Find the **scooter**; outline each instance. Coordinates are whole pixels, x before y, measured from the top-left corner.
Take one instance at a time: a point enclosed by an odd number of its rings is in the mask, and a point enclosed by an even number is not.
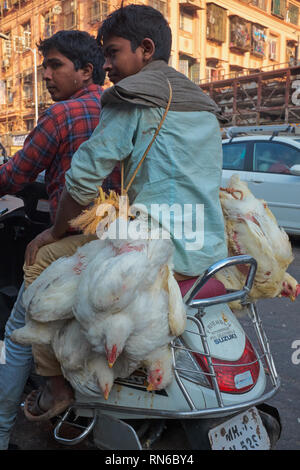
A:
[[[255,304],[249,301],[248,294],[252,287],[257,265],[256,260],[249,256],[243,255],[222,260],[208,268],[184,297],[187,310],[187,327],[183,334],[172,343],[174,381],[164,390],[149,392],[146,388],[146,375],[142,369],[137,370],[129,378],[116,380],[107,401],[99,393],[99,389],[89,390],[94,399],[76,391],[75,401],[56,422],[53,433],[55,441],[68,446],[76,445],[91,435],[96,447],[103,450],[135,450],[150,449],[173,420],[181,424],[191,449],[236,450],[264,450],[274,448],[281,434],[280,418],[277,410],[265,403],[276,393],[280,386],[280,380],[276,371],[268,340]],[[195,299],[199,291],[221,269],[240,264],[248,265],[249,269],[245,284],[240,291],[229,291],[225,294],[209,298]],[[31,213],[28,207],[28,193],[23,196],[23,225],[28,233],[25,241],[47,225],[46,217],[40,217],[39,221],[33,219],[32,207],[37,208],[40,195],[37,191],[36,203],[30,201]],[[250,320],[250,324],[243,326],[228,306],[233,300],[240,300]],[[72,426],[76,432],[76,436],[71,438],[63,430]],[[10,214],[15,217],[20,207]]]
[[[145,421],[155,428],[151,435],[158,436],[168,420],[179,420],[185,431],[192,449],[253,450],[272,449],[279,438],[281,430],[280,418],[276,409],[265,404],[277,391],[280,385],[267,337],[263,328],[256,306],[247,299],[256,271],[257,263],[252,257],[244,255],[225,259],[211,266],[196,282],[184,298],[187,309],[188,322],[185,332],[172,343],[174,380],[166,389],[154,392],[146,391],[144,371],[138,370],[126,379],[116,380],[107,401],[99,395],[99,389],[89,389],[89,394],[94,394],[94,401],[76,391],[76,401],[59,420],[54,430],[54,438],[62,444],[69,445],[79,444],[92,430],[95,444],[101,449],[118,450],[143,450],[145,446],[140,438],[141,428],[145,429]],[[202,299],[194,299],[200,289],[221,269],[240,264],[250,265],[250,269],[243,289],[214,297]],[[241,324],[228,306],[233,300],[240,300],[250,316],[252,331],[246,334]],[[79,435],[70,439],[63,436],[62,431],[64,424],[75,425],[78,417],[86,417],[90,420]],[[146,447],[150,445],[148,437]]]

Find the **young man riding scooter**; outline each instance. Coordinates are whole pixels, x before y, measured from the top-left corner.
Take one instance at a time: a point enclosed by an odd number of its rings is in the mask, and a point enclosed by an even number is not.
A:
[[[103,23],[99,31],[98,40],[102,46],[105,58],[104,68],[114,85],[103,94],[102,109],[99,125],[89,140],[75,153],[70,170],[66,174],[66,183],[59,206],[54,226],[39,235],[29,246],[26,253],[26,262],[29,269],[33,267],[37,251],[59,241],[66,233],[69,221],[76,216],[95,199],[98,193],[98,188],[117,163],[125,162],[125,185],[129,181],[162,118],[168,105],[171,88],[172,97],[169,111],[159,133],[133,182],[129,194],[130,203],[136,202],[144,204],[151,211],[151,204],[179,204],[182,208],[186,204],[192,207],[188,222],[196,221],[196,205],[202,204],[204,208],[204,220],[201,230],[204,230],[204,243],[195,244],[192,250],[186,249],[187,239],[176,239],[171,234],[175,247],[174,265],[176,279],[180,281],[189,280],[203,272],[208,266],[227,255],[223,219],[219,198],[222,163],[221,135],[217,117],[218,109],[213,101],[185,76],[168,66],[171,48],[171,31],[167,22],[160,12],[150,7],[141,5],[130,5],[114,11]],[[50,391],[54,379],[50,379],[47,386],[42,394],[31,395],[27,400],[27,411],[38,419],[39,415],[58,408],[60,402],[68,402],[69,389],[62,384],[56,395]]]
[[[49,198],[51,218],[54,223],[57,207],[65,179],[65,171],[69,168],[73,154],[85,140],[89,138],[99,121],[101,107],[100,100],[104,78],[102,53],[94,37],[83,31],[61,31],[39,43],[38,48],[44,57],[43,66],[46,85],[54,104],[40,116],[36,127],[25,140],[24,147],[0,168],[0,196],[19,192],[26,184],[35,181],[39,173],[45,170],[45,184]],[[15,421],[24,386],[32,368],[32,355],[31,348],[13,343],[10,338],[11,333],[25,324],[25,313],[22,303],[23,285],[6,326],[5,335],[6,363],[0,365],[0,449],[7,449],[11,430]],[[108,178],[106,188],[112,188],[112,181]],[[112,176],[119,182],[119,175],[116,171]],[[75,240],[77,235],[72,235],[70,239]]]

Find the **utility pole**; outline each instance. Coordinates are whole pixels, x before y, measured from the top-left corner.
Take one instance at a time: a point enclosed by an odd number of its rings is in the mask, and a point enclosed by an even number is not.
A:
[[[37,51],[35,47],[34,49],[30,49],[33,54],[34,62],[34,93],[35,111],[35,126],[37,125],[38,119],[38,96],[37,77]]]

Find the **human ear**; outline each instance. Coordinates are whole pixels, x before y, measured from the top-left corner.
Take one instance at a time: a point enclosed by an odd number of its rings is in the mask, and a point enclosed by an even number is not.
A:
[[[93,64],[89,63],[87,63],[82,67],[83,75],[83,79],[87,81],[91,79],[93,75]]]
[[[143,51],[143,57],[145,62],[149,62],[152,59],[155,52],[155,45],[152,39],[148,38],[144,38],[141,44],[141,47]]]

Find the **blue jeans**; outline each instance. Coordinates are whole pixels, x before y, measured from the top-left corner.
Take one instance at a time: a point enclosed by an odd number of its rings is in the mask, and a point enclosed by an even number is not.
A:
[[[25,311],[22,301],[22,296],[24,289],[24,282],[20,289],[18,296],[6,325],[5,330],[5,364],[0,364],[0,450],[4,450],[8,448],[9,439],[12,428],[15,422],[21,400],[22,395],[25,385],[33,367],[33,359],[31,346],[19,345],[10,340],[10,336],[13,331],[25,325]]]

